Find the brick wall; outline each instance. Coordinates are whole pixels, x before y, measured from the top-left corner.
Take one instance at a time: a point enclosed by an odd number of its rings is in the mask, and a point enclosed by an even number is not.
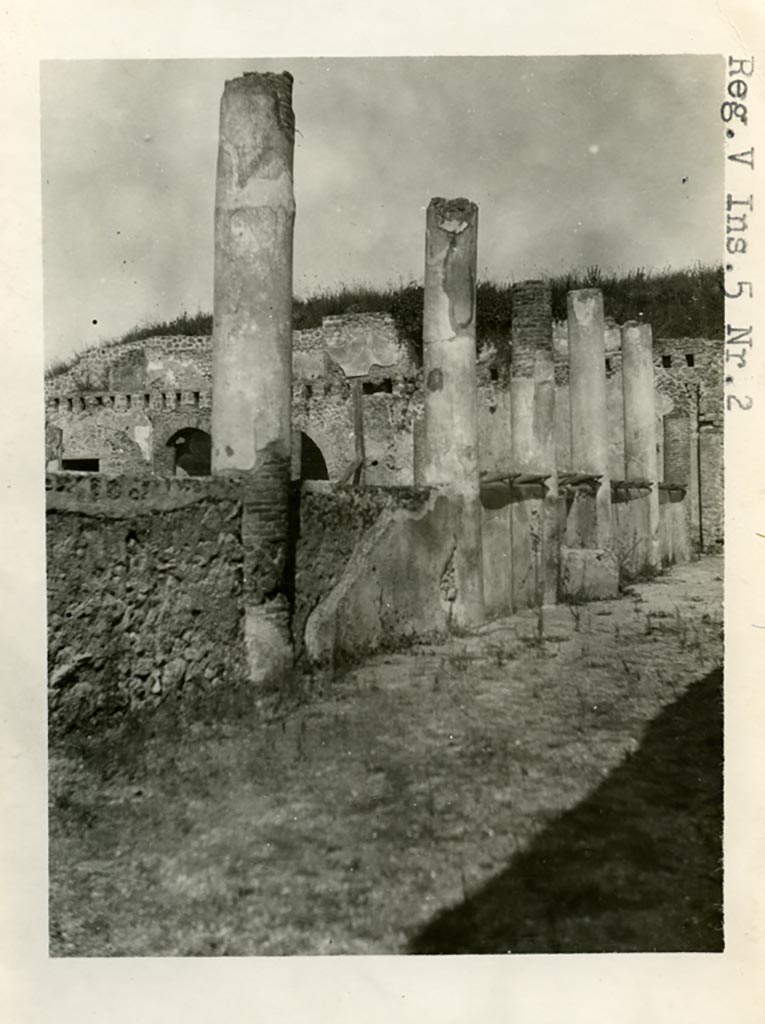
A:
[[[551,294],[549,285],[541,281],[525,281],[514,284],[511,291],[512,303],[512,372],[515,377],[533,377],[535,361],[535,353],[539,351],[552,354]]]

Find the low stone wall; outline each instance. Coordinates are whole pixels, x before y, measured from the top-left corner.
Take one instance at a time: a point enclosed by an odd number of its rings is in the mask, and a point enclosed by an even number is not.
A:
[[[482,534],[483,556],[484,606],[488,618],[501,617],[513,614],[513,587],[512,508],[509,485],[493,485],[482,489]]]
[[[328,597],[347,569],[352,557],[365,537],[379,521],[384,511],[399,509],[417,511],[427,502],[429,491],[420,488],[342,487],[323,482],[308,482],[303,485],[300,497],[298,540],[296,555],[293,633],[297,654],[304,650],[304,637],[307,620],[317,606]]]
[[[543,538],[557,532],[556,524],[550,529],[545,530],[545,516],[557,517],[557,510],[545,501],[546,489],[540,484],[511,485],[506,481],[481,486],[484,583],[484,602],[487,616],[494,617],[511,614],[522,609],[535,606],[545,599],[546,554],[543,550]],[[552,561],[557,563],[557,551]]]
[[[221,686],[230,687],[244,678],[242,608],[242,486],[237,480],[136,478],[53,473],[47,477],[47,556],[49,703],[51,733],[118,717],[182,692],[185,700]]]
[[[650,490],[622,485],[612,490],[612,503],[615,546],[620,578],[622,582],[638,578],[650,572],[651,556],[650,529]]]
[[[52,733],[158,704],[167,697],[208,700],[217,686],[228,690],[246,681],[245,606],[272,593],[274,567],[258,530],[253,531],[253,482],[243,476],[190,478],[52,473],[47,478],[48,609],[50,715]],[[296,653],[314,662],[356,658],[373,649],[450,629],[458,593],[454,559],[462,526],[460,502],[437,490],[408,487],[341,487],[323,482],[304,483],[290,531],[297,542],[294,555],[294,605],[292,622]],[[537,604],[540,596],[539,559],[541,516],[549,514],[540,484],[482,492],[486,609],[491,618]],[[646,534],[648,509],[639,494],[613,506],[617,552],[598,550],[591,541],[594,494],[584,485],[559,496],[557,511],[561,601],[613,596],[617,589],[617,559],[625,560],[625,544],[633,572],[638,572],[646,551],[629,548]],[[685,490],[663,484],[660,489],[660,553],[664,565],[690,559]]]
[[[561,541],[559,575],[559,599],[568,602],[578,602],[611,598],[617,596],[619,579],[617,556],[615,550],[597,547],[597,497],[601,482],[591,481],[573,485],[562,486],[558,504],[559,518],[559,534]]]
[[[447,630],[451,624],[453,604],[457,596],[453,560],[460,528],[460,504],[441,493],[421,488],[333,488],[327,485],[309,485],[303,489],[300,538],[297,551],[295,637],[310,661],[322,662],[355,657],[381,646]]]

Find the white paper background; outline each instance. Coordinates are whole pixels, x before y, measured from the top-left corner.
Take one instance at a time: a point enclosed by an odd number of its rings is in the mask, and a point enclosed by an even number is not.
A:
[[[765,13],[759,0],[736,2],[642,0],[638,3],[458,3],[453,0],[234,2],[73,0],[66,3],[13,2],[0,8],[0,300],[3,364],[0,406],[0,602],[0,695],[2,832],[0,851],[0,1015],[13,1024],[36,1022],[303,1021],[473,1021],[596,1022],[765,1021],[762,884],[765,849],[761,745],[765,731],[764,676],[765,611],[765,528],[765,401],[762,316],[755,318],[755,349],[738,391],[755,397],[751,412],[731,411],[726,420],[726,953],[721,955],[638,955],[423,958],[392,957],[187,960],[48,960],[47,951],[44,514],[42,290],[41,286],[38,62],[49,58],[285,57],[289,56],[568,53],[754,53],[765,70]],[[735,172],[736,195],[756,193],[747,279],[763,292],[762,256],[765,192],[759,167],[756,174]],[[753,84],[749,138],[764,142],[756,156],[765,168],[765,95],[760,72]],[[727,318],[740,324],[745,307],[736,304]],[[708,213],[725,221],[722,208]]]

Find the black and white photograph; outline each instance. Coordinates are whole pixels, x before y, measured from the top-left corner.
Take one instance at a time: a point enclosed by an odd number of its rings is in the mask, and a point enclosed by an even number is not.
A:
[[[725,227],[725,128],[719,116],[729,70],[722,54],[43,61],[40,66],[46,521],[49,956],[54,957],[231,957],[450,954],[717,953],[723,952],[723,422],[727,345],[750,345],[745,328],[726,329],[725,297],[751,212],[742,200]]]

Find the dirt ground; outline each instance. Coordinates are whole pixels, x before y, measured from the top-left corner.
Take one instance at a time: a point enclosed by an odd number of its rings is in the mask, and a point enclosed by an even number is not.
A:
[[[168,715],[112,735],[71,737],[50,754],[50,946],[52,955],[213,955],[666,951],[714,951],[722,948],[722,558],[708,557],[633,587],[617,600],[524,613],[465,635],[375,657],[351,670],[308,678],[286,702],[256,701],[239,718],[185,726]]]

